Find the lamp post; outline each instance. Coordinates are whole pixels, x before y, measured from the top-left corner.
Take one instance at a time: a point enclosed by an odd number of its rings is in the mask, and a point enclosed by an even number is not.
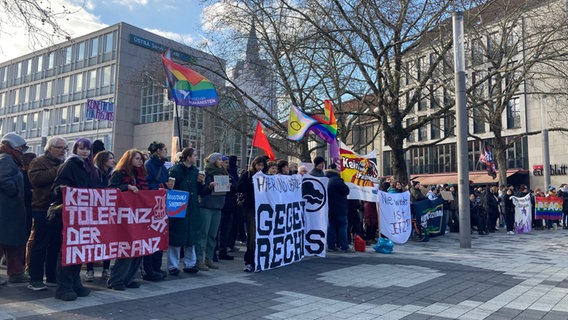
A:
[[[459,215],[460,237],[460,248],[471,248],[469,188],[468,147],[467,143],[468,129],[468,123],[466,105],[466,88],[465,65],[464,42],[463,12],[457,11],[453,13],[453,33],[454,55],[455,77],[455,86],[457,132],[458,176],[458,193]]]

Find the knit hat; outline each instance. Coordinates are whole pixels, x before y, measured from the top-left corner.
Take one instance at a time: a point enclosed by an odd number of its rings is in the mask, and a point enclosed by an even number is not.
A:
[[[316,156],[313,161],[315,167],[316,166],[317,166],[323,162],[325,162],[325,159],[321,156]]]
[[[230,158],[224,155],[222,157],[222,161],[228,161],[229,159]]]
[[[220,153],[212,153],[209,157],[209,163],[213,164],[218,160],[222,159],[223,155]]]
[[[6,142],[13,148],[21,147],[25,147],[23,151],[24,153],[28,148],[26,145],[26,140],[21,136],[13,132],[12,132],[5,134],[2,138],[0,142]]]

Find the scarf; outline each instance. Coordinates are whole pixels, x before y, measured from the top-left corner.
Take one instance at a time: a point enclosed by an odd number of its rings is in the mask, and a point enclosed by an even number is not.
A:
[[[133,176],[128,175],[128,174],[125,170],[121,170],[122,180],[123,184],[128,184],[136,186],[139,190],[148,190],[148,184],[146,178],[146,177],[143,173],[142,169],[140,168],[133,167],[132,170]]]

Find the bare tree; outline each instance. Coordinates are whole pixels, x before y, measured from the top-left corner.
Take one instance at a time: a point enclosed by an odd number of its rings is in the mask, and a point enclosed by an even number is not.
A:
[[[564,1],[500,0],[475,3],[475,7],[466,12],[466,29],[469,45],[468,61],[470,65],[469,83],[467,91],[468,104],[474,124],[474,131],[472,136],[481,141],[487,123],[490,131],[494,155],[499,171],[499,184],[506,184],[508,164],[506,152],[527,135],[536,134],[541,131],[522,130],[529,125],[522,126],[521,109],[521,101],[528,105],[527,101],[538,101],[538,95],[562,96],[566,99],[565,93],[559,90],[565,67],[564,61],[568,54],[566,50],[568,25],[566,16],[563,12]]]

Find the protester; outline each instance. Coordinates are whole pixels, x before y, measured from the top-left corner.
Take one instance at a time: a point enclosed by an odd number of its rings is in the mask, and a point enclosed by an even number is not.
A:
[[[65,139],[56,136],[48,139],[44,150],[44,154],[32,160],[29,167],[28,174],[33,191],[32,198],[33,231],[34,237],[29,256],[29,269],[30,281],[28,288],[35,291],[47,290],[47,286],[56,286],[56,271],[57,257],[60,250],[61,242],[61,233],[46,224],[47,211],[51,202],[51,187],[57,175],[57,171],[60,165],[64,162],[67,150],[67,143]],[[44,274],[46,279],[44,284]]]
[[[200,192],[199,203],[200,208],[201,232],[196,248],[197,261],[196,265],[199,270],[204,271],[211,269],[217,269],[220,267],[213,262],[213,258],[216,245],[216,238],[221,217],[221,210],[224,206],[226,192],[213,192],[217,184],[214,180],[214,176],[228,176],[228,172],[224,168],[222,159],[223,155],[219,153],[213,153],[207,157],[207,164],[205,168],[205,175],[204,186]],[[236,186],[229,184],[229,186],[234,192]]]
[[[0,203],[3,203],[0,207],[0,253],[4,254],[6,260],[8,280],[11,283],[20,283],[30,281],[24,271],[25,245],[28,238],[26,232],[26,222],[24,186],[24,182],[23,175],[21,171],[23,153],[28,149],[25,139],[16,133],[10,132],[3,136],[0,142]],[[0,279],[1,284],[5,284],[4,280]]]
[[[275,161],[270,161],[266,163],[268,164],[267,165],[266,174],[273,175],[277,174],[278,173],[278,169],[277,162]]]
[[[298,169],[298,173],[302,175],[302,176],[308,173],[307,167],[304,165],[300,165]]]
[[[116,164],[115,160],[114,155],[111,151],[104,150],[97,152],[94,158],[94,162],[98,172],[98,188],[107,188],[109,183],[110,176]],[[107,280],[110,278],[110,260],[103,260],[103,268],[101,276],[102,279]],[[94,263],[87,263],[87,271],[85,277],[85,282],[90,282],[94,281]],[[100,141],[99,139],[94,142]]]
[[[130,191],[137,194],[141,190],[148,190],[148,184],[146,180],[147,173],[144,164],[142,151],[134,149],[127,150],[118,162],[109,180],[109,187],[113,188],[117,188],[124,192]],[[122,258],[116,259],[111,271],[111,275],[107,283],[108,288],[121,291],[127,288],[140,288],[140,283],[135,280],[142,263],[143,257],[135,257],[131,258]]]
[[[499,200],[497,194],[497,186],[491,186],[493,187],[486,188],[484,194],[483,192],[482,200],[485,212],[487,213],[487,228],[491,234],[499,230],[496,227],[499,214],[498,208],[499,206]]]
[[[22,165],[21,169],[24,181],[24,198],[26,217],[26,237],[28,240],[25,249],[25,271],[29,273],[29,259],[31,248],[33,242],[32,227],[33,222],[32,205],[31,207],[32,199],[32,187],[28,175],[29,165],[33,159],[34,159],[38,156],[34,153],[30,152],[27,152],[22,155]]]
[[[412,186],[410,189],[410,199],[412,203],[423,200],[427,199],[427,197],[422,193],[421,188],[421,183],[418,181],[414,181],[412,182]]]
[[[329,204],[328,211],[329,222],[327,239],[328,241],[328,251],[337,251],[338,249],[345,253],[356,252],[349,245],[347,236],[348,218],[348,203],[347,196],[349,193],[349,188],[340,176],[340,172],[336,168],[335,164],[332,164],[325,174],[329,178],[328,187]]]
[[[566,184],[561,184],[557,193],[557,196],[563,199],[562,212],[563,212],[562,223],[562,228],[564,229],[568,229],[568,185]]]
[[[402,184],[398,181],[397,181],[395,182],[394,182],[388,187],[387,192],[390,193],[400,193],[404,192]]]
[[[314,167],[310,172],[309,174],[315,177],[324,177],[325,175],[324,171],[323,170],[325,169],[326,163],[325,159],[321,156],[316,156],[313,161]]]
[[[290,162],[289,165],[289,174],[291,175],[300,173],[299,172],[298,164],[295,162]]]
[[[147,174],[146,180],[147,180],[149,190],[157,190],[163,188],[171,189],[173,186],[173,182],[168,182],[168,171],[164,164],[167,160],[168,151],[165,143],[154,141],[147,147],[150,154],[149,159],[145,163]],[[143,264],[143,279],[149,281],[158,281],[166,277],[167,273],[161,270],[163,254],[162,250],[154,253],[154,254],[144,257]]]
[[[287,160],[279,160],[277,163],[277,173],[280,174],[285,175],[289,175],[290,173],[289,164]]]
[[[179,275],[179,266],[181,250],[183,246],[183,265],[182,270],[187,273],[196,273],[200,270],[196,267],[197,258],[196,260],[195,245],[198,240],[198,219],[201,215],[198,203],[198,195],[203,187],[204,176],[199,174],[199,171],[195,165],[197,161],[197,152],[192,148],[184,148],[181,154],[180,161],[173,166],[169,172],[169,176],[175,179],[174,185],[173,189],[178,190],[187,191],[189,195],[186,217],[182,218],[169,218],[169,240],[167,268],[170,275],[175,276]]]
[[[247,229],[247,249],[244,256],[244,264],[245,262],[244,271],[247,272],[253,272],[255,269],[255,252],[256,230],[255,205],[255,200],[252,176],[261,170],[262,172],[267,163],[265,158],[261,156],[257,156],[253,161],[248,170],[243,173],[239,178],[239,182],[236,190],[244,195],[244,200],[243,207]]]
[[[377,244],[378,217],[377,205],[375,202],[363,201],[364,226],[364,238],[366,241],[367,245]]]
[[[236,239],[236,227],[234,227],[234,220],[242,221],[242,217],[236,217],[239,213],[238,207],[236,204],[236,187],[238,183],[238,176],[236,162],[237,164],[237,156],[231,154],[225,162],[225,156],[223,159],[223,163],[230,178],[231,185],[235,187],[231,191],[226,193],[225,198],[225,203],[221,212],[221,220],[219,230],[218,244],[219,254],[218,258],[222,260],[232,260],[235,258],[228,254],[228,250],[235,250],[234,247]]]
[[[71,156],[59,167],[56,179],[53,184],[52,191],[56,198],[58,204],[63,204],[63,187],[89,188],[97,188],[98,172],[94,165],[92,153],[92,144],[89,139],[81,138],[74,143]],[[82,285],[80,276],[81,264],[62,266],[62,257],[61,252],[58,254],[57,267],[57,285],[55,294],[55,298],[65,301],[70,301],[74,300],[78,297],[85,297],[90,294],[90,290]],[[62,227],[61,222],[53,226],[60,233]]]

